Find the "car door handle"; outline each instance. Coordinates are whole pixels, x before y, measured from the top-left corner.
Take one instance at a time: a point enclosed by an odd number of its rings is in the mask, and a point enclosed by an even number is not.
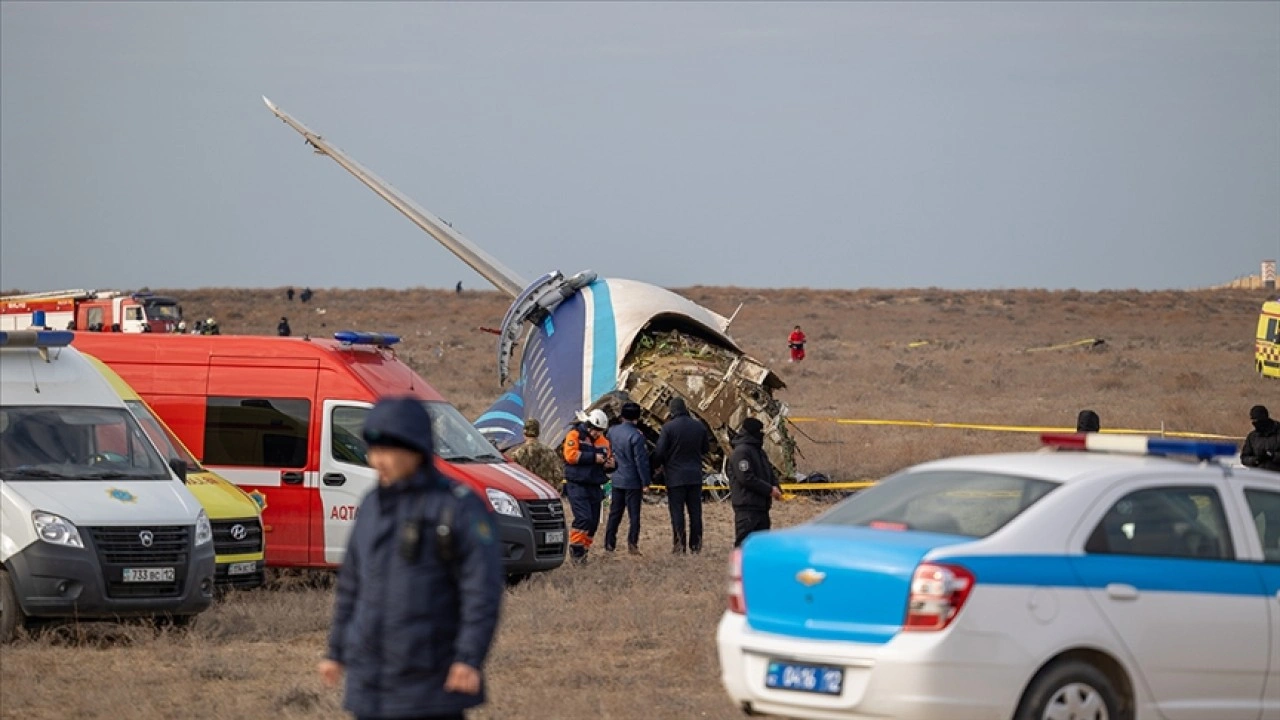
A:
[[[290,471],[281,471],[281,481],[285,484],[302,484],[304,480],[304,475],[302,472]]]
[[[1112,583],[1106,586],[1106,591],[1109,597],[1116,600],[1136,600],[1139,596],[1139,591],[1133,586],[1128,584]]]
[[[346,483],[346,476],[340,473],[325,473],[322,478],[323,483],[327,486],[340,486]]]

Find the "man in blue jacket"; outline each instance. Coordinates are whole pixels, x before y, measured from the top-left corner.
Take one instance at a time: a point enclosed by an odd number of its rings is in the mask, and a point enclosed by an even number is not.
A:
[[[347,684],[344,706],[360,720],[462,718],[465,709],[484,703],[483,666],[496,630],[504,588],[503,561],[488,508],[474,493],[442,476],[433,464],[432,422],[420,399],[404,397],[380,400],[369,413],[364,428],[369,464],[378,472],[379,486],[361,503],[338,578],[334,616],[326,659],[318,665],[323,681],[335,687],[346,672]]]
[[[671,416],[661,429],[654,453],[654,465],[662,468],[665,478],[673,535],[672,552],[681,554],[687,551],[700,553],[703,533],[701,496],[703,479],[702,457],[709,451],[709,433],[701,421],[690,416],[683,398],[673,397],[667,405]],[[685,516],[686,508],[688,513],[688,535],[685,531]]]
[[[641,555],[638,546],[640,527],[640,514],[643,491],[652,483],[646,440],[636,423],[641,418],[641,407],[632,401],[622,405],[620,414],[622,422],[609,429],[607,436],[616,461],[616,468],[612,476],[612,494],[605,535],[605,551],[612,552],[616,549],[618,532],[625,507],[629,519],[628,552],[632,555]]]

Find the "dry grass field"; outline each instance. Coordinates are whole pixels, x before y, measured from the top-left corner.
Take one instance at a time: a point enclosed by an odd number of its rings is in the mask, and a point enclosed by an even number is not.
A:
[[[731,331],[749,353],[774,366],[789,385],[782,395],[796,417],[874,418],[1071,427],[1080,408],[1097,409],[1105,427],[1158,428],[1244,435],[1249,405],[1259,402],[1280,406],[1280,382],[1263,380],[1252,372],[1252,334],[1263,296],[1259,291],[1151,292],[864,290],[847,292],[694,287],[679,292],[726,315],[745,302]],[[665,507],[645,505],[644,558],[594,556],[587,568],[562,568],[510,591],[490,666],[490,701],[477,718],[740,718],[720,689],[713,634],[722,606],[732,518],[726,505],[708,505],[707,551],[701,556],[673,557],[660,551],[667,545]],[[312,668],[322,653],[331,600],[329,590],[296,587],[236,595],[209,612],[188,632],[131,627],[88,626],[51,631],[0,650],[0,718],[341,718],[339,693],[321,688]],[[288,315],[296,334],[324,335],[347,328],[401,333],[400,355],[472,418],[500,393],[493,362],[495,337],[478,329],[498,325],[507,303],[495,292],[319,290],[311,303],[285,302],[283,290],[209,290],[168,292],[181,298],[189,318],[215,316],[226,333],[272,334],[280,315]],[[873,428],[802,422],[800,469],[841,479],[878,477],[915,462],[954,454],[1035,448],[1035,435],[918,428]],[[803,522],[825,506],[798,498],[775,509],[775,527]],[[809,358],[795,367],[786,362],[785,337],[795,323],[803,326],[810,339]],[[1027,352],[1087,338],[1103,339],[1100,345]]]

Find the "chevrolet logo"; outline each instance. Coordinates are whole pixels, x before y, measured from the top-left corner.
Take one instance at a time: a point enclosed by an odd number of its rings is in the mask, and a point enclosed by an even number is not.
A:
[[[826,573],[815,570],[811,568],[806,568],[795,575],[796,580],[807,587],[812,587],[822,582],[826,578]]]

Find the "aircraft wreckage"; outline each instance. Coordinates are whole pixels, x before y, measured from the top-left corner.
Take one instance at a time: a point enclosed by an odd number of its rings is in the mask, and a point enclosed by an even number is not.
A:
[[[788,430],[785,406],[773,394],[786,386],[774,372],[746,354],[727,333],[731,320],[665,289],[635,280],[599,278],[589,270],[568,277],[552,271],[529,283],[430,212],[414,202],[264,97],[270,111],[301,135],[320,154],[327,155],[513,300],[499,330],[497,365],[500,385],[512,379],[511,364],[520,346],[519,368],[512,386],[473,424],[502,451],[521,443],[524,419],[537,418],[544,429],[543,442],[560,443],[579,409],[603,408],[616,419],[621,403],[631,399],[644,409],[640,426],[652,444],[668,416],[667,401],[676,396],[684,398],[690,412],[706,424],[716,440],[703,464],[708,476],[723,483],[723,462],[731,450],[730,439],[748,416],[760,419],[766,426],[765,450],[782,478],[794,476],[796,445]]]

